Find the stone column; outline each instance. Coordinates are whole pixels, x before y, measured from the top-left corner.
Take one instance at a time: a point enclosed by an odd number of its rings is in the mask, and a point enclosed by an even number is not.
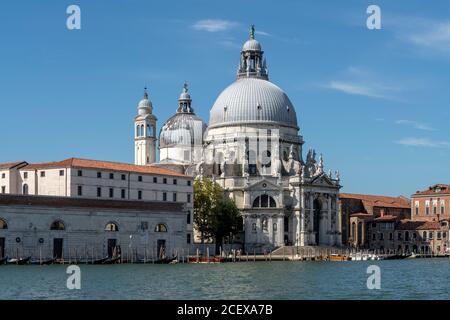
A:
[[[300,246],[305,246],[306,244],[306,239],[305,220],[306,213],[305,210],[305,197],[304,192],[301,192],[300,195]]]
[[[310,227],[312,231],[309,235],[310,238],[313,235],[315,235],[314,230],[314,196],[312,192],[310,192],[309,197],[310,207],[309,211],[309,215]],[[315,237],[311,238],[313,239],[309,239],[309,244],[316,244],[315,241]]]
[[[295,213],[295,217],[296,225],[294,230],[295,230],[294,234],[295,240],[294,242],[295,246],[301,246],[300,238],[301,228],[301,195],[299,187],[295,187],[294,191],[295,197],[296,202],[297,200],[294,213]]]
[[[327,200],[328,209],[327,218],[328,216],[328,221],[327,226],[328,224],[327,231],[329,234],[328,241],[329,245],[334,245],[334,241],[333,240],[334,236],[332,228],[332,222],[331,220],[332,210],[331,208],[332,198],[330,194],[327,195],[328,202]]]
[[[244,191],[244,208],[251,208],[250,199],[250,195],[248,191]]]
[[[277,231],[278,235],[278,244],[276,245],[280,246],[284,244],[284,215],[280,214],[281,215],[278,215]]]

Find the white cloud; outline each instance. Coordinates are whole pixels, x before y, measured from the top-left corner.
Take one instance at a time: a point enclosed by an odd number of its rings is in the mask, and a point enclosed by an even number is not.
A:
[[[450,142],[446,141],[435,141],[425,138],[405,138],[395,142],[399,144],[407,146],[417,147],[438,148],[450,148]]]
[[[255,33],[257,35],[268,36],[272,36],[271,34],[263,31],[256,30]]]
[[[397,123],[395,124],[406,125],[411,126],[417,129],[427,131],[435,131],[437,130],[433,128],[427,124],[415,121],[407,120],[399,120],[395,122]]]
[[[225,31],[235,27],[239,25],[237,22],[227,20],[215,19],[206,19],[204,20],[200,20],[198,21],[192,26],[195,30],[211,32],[216,32]]]
[[[406,39],[415,44],[421,46],[442,51],[450,52],[450,20],[445,22],[437,22],[429,23],[426,29],[418,32],[407,34]]]
[[[387,98],[381,94],[374,88],[361,84],[350,82],[336,81],[332,81],[327,85],[326,86],[327,88],[343,92],[348,94],[365,96],[377,98]]]

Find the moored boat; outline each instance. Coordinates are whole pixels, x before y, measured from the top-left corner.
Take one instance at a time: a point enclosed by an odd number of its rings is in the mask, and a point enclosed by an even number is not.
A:
[[[14,258],[7,261],[8,265],[9,264],[24,265],[29,263],[31,258],[32,257],[27,257],[23,258]]]

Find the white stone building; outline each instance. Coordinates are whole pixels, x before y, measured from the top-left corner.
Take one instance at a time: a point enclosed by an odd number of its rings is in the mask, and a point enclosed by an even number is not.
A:
[[[339,172],[324,172],[323,156],[317,159],[315,150],[310,149],[305,160],[303,156],[303,138],[300,133],[295,109],[288,97],[279,87],[269,81],[268,70],[261,45],[255,38],[253,26],[249,38],[242,47],[236,81],[224,90],[217,98],[211,109],[208,127],[204,129],[203,123],[193,112],[186,85],[180,98],[178,112],[162,126],[159,137],[160,161],[157,166],[166,166],[200,178],[204,176],[211,177],[220,184],[234,201],[243,214],[245,229],[245,247],[249,250],[269,250],[286,244],[300,246],[316,245],[333,246],[341,245],[340,223],[337,207],[340,184]],[[185,114],[190,115],[188,119],[183,118]]]
[[[31,257],[35,260],[54,258],[63,259],[67,261],[90,261],[103,258],[121,255],[123,259],[130,261],[157,259],[164,255],[171,256],[177,253],[181,256],[187,253],[186,238],[186,210],[183,203],[174,203],[115,200],[106,200],[66,197],[31,196],[17,195],[0,195],[0,258],[6,256],[13,258]]]
[[[171,170],[154,166],[144,166],[104,161],[70,158],[57,162],[30,164],[22,162],[0,164],[0,202],[12,195],[20,195],[27,198],[44,196],[59,199],[60,206],[55,209],[47,203],[42,207],[38,201],[33,208],[21,206],[19,200],[16,209],[6,210],[10,207],[16,207],[16,203],[0,208],[0,218],[10,226],[16,226],[15,232],[7,231],[8,238],[0,236],[0,241],[11,241],[11,234],[22,234],[24,238],[36,237],[35,233],[48,232],[47,228],[38,223],[41,219],[59,219],[70,223],[71,228],[66,230],[67,237],[79,247],[74,237],[82,241],[84,232],[89,239],[93,237],[103,243],[102,239],[87,235],[105,231],[97,226],[90,229],[85,226],[93,226],[104,218],[117,222],[116,218],[123,217],[124,225],[123,231],[131,235],[139,229],[131,232],[132,226],[127,224],[139,225],[148,210],[148,223],[156,216],[161,223],[171,222],[176,228],[166,225],[170,240],[176,230],[177,238],[182,231],[183,247],[178,239],[170,242],[180,250],[186,248],[192,243],[193,178]],[[90,203],[95,207],[99,205],[102,210],[78,209],[84,203]],[[37,226],[27,230],[34,234],[26,236],[26,229],[22,228],[26,224]],[[165,221],[162,217],[169,208],[170,213]],[[161,207],[160,211],[153,212],[152,207]],[[101,254],[100,245],[94,251]],[[117,210],[115,205],[126,210]],[[135,206],[140,207],[136,212]],[[27,251],[31,250],[29,245]]]

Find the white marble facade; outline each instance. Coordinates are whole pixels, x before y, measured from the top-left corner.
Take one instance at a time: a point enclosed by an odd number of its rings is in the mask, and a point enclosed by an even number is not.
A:
[[[162,128],[160,134],[160,152],[163,151],[159,165],[169,165],[172,170],[177,164],[180,171],[197,178],[210,177],[220,184],[234,201],[243,214],[245,229],[245,246],[247,250],[268,250],[285,245],[306,246],[310,245],[333,246],[341,245],[340,221],[337,206],[340,187],[340,173],[325,172],[323,156],[318,156],[312,148],[303,159],[303,147],[304,143],[297,120],[296,110],[286,94],[277,86],[269,81],[268,70],[261,45],[255,38],[253,26],[249,38],[242,47],[236,81],[229,86],[219,95],[211,109],[208,127],[203,126],[201,121],[195,116],[195,121],[187,122],[176,121],[184,101],[180,96],[178,112]],[[167,143],[167,137],[171,138],[170,142],[189,141],[184,136],[188,132],[196,137],[191,138],[191,151],[196,153],[196,158],[190,160],[186,155],[186,144]],[[166,155],[168,146],[172,149],[170,162]],[[191,110],[191,99],[189,95],[187,112]]]

